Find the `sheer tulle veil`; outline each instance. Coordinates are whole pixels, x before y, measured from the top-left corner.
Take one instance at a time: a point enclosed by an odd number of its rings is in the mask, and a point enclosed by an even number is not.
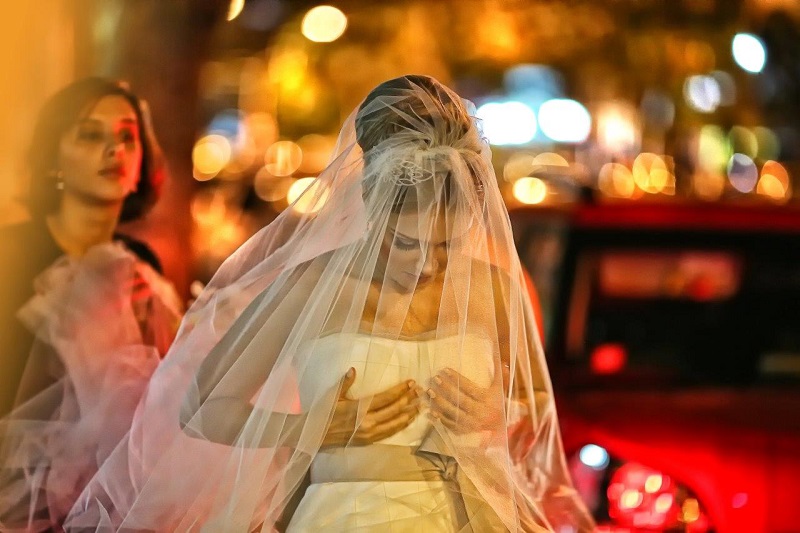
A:
[[[473,107],[437,81],[425,76],[405,76],[380,84],[346,120],[330,163],[295,203],[227,260],[186,315],[173,346],[151,380],[129,432],[86,489],[71,513],[67,529],[178,531],[271,531],[287,524],[309,480],[335,482],[340,478],[320,465],[336,464],[347,470],[344,478],[396,479],[401,462],[397,449],[409,450],[414,466],[428,460],[434,475],[459,499],[460,516],[453,531],[590,531],[593,525],[571,484],[564,458],[547,368],[505,208]],[[325,444],[347,369],[355,368],[355,379],[346,394],[359,405],[353,432],[368,415],[371,403],[381,391],[411,378],[421,387],[421,412],[398,434],[367,446],[353,438],[338,447]],[[440,377],[450,380],[450,411],[432,414]]]

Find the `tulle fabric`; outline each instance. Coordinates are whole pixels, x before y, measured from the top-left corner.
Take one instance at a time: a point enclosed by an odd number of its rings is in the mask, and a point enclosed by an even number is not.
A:
[[[85,485],[129,430],[135,409],[149,379],[172,340],[179,324],[181,304],[172,286],[120,244],[111,243],[94,247],[81,259],[62,257],[35,279],[35,296],[17,312],[21,321],[35,336],[19,391],[17,407],[0,422],[2,443],[0,477],[0,530],[29,532],[58,529]]]
[[[468,104],[430,78],[416,78],[364,103],[344,124],[332,162],[293,205],[230,256],[186,315],[174,344],[152,378],[128,433],[88,486],[68,517],[67,529],[106,531],[395,531],[590,531],[593,525],[570,482],[564,458],[548,374],[503,200],[497,187],[488,149]],[[458,406],[479,403],[481,408],[448,424],[430,414],[428,393],[422,393],[423,410],[408,427],[373,444],[323,445],[346,372],[352,366],[358,375],[347,396],[360,402],[356,426],[367,419],[373,396],[410,378],[427,391],[448,368],[458,373]]]

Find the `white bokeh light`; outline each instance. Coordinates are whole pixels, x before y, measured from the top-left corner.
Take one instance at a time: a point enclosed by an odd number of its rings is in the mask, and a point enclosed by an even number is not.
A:
[[[610,461],[608,452],[603,448],[594,444],[587,444],[580,450],[579,455],[581,462],[587,466],[598,470],[606,468]]]
[[[766,63],[766,49],[764,43],[757,36],[746,33],[737,33],[732,40],[732,51],[733,57],[737,64],[743,69],[752,73],[758,73],[762,71]]]
[[[580,143],[587,139],[591,131],[591,116],[586,108],[580,103],[574,100],[566,99],[552,99],[543,103],[539,110],[539,125],[543,133],[549,138],[557,142],[572,143]]]
[[[735,189],[743,193],[749,193],[753,191],[758,181],[758,170],[753,160],[745,154],[735,153],[728,162],[727,171],[730,182]]]
[[[695,75],[686,79],[684,86],[684,96],[688,104],[695,110],[705,113],[713,113],[721,103],[722,99],[722,92],[719,84],[717,80],[711,76],[699,75]]]
[[[515,145],[526,144],[532,141],[537,131],[536,115],[532,109],[523,103],[514,101],[506,102],[490,102],[479,107],[476,114],[481,123],[483,134],[492,145]]]

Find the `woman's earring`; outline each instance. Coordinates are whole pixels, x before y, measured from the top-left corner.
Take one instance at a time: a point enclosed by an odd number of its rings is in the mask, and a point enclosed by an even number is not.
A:
[[[60,171],[55,171],[51,173],[53,177],[55,180],[55,186],[57,190],[62,191],[64,190],[64,179],[63,172],[59,170]]]

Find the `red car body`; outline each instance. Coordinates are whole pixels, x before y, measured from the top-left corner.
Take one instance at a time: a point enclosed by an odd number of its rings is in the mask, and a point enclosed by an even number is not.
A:
[[[800,532],[800,340],[793,334],[794,324],[800,331],[800,306],[793,303],[800,295],[800,211],[786,208],[653,205],[593,205],[564,210],[526,209],[511,212],[520,255],[536,282],[548,320],[547,354],[557,400],[565,450],[574,460],[587,443],[602,447],[617,464],[636,463],[668,476],[700,502],[707,524],[633,527],[614,520],[607,493],[589,497],[602,531],[715,531],[719,533]],[[685,283],[677,295],[648,294],[647,273],[622,271],[612,276],[596,272],[607,258],[608,265],[655,265],[685,256],[696,272],[706,270],[707,283]],[[603,296],[600,285],[619,282],[597,281],[604,275],[611,280],[644,277],[644,282],[630,282],[634,297]],[[663,368],[635,367],[637,349],[667,363]],[[738,284],[732,294],[719,279],[725,268],[727,258]],[[557,259],[542,267],[540,258],[555,247]],[[595,492],[602,492],[614,479],[610,469],[603,483]],[[768,268],[775,268],[777,279],[771,283]],[[731,360],[715,349],[730,351]],[[712,361],[693,366],[706,356]],[[651,314],[658,322],[646,321]]]

